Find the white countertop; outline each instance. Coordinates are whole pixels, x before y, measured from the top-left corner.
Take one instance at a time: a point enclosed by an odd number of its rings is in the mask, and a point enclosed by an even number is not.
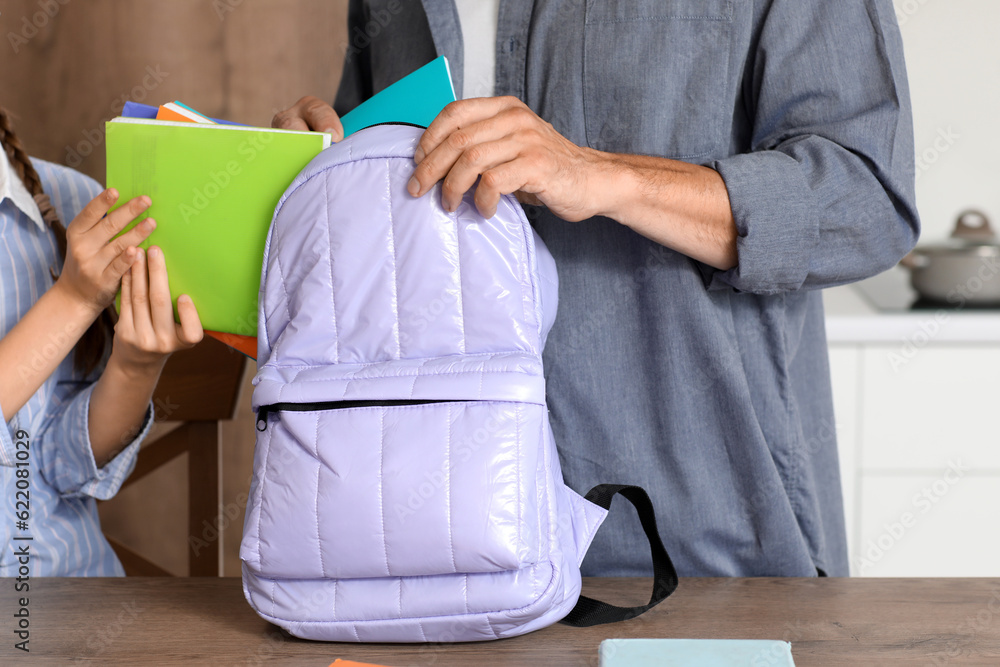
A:
[[[826,312],[826,327],[828,343],[835,344],[894,343],[909,341],[919,345],[946,343],[979,344],[1000,344],[1000,310],[972,310],[968,309],[904,311],[893,312],[880,310],[853,284],[824,290],[824,304]],[[897,267],[877,279],[908,282],[908,273]]]

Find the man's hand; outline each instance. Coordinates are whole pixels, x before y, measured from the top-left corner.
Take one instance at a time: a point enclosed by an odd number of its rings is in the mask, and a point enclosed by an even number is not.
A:
[[[543,205],[562,219],[575,223],[597,215],[610,218],[665,246],[723,271],[737,265],[737,232],[725,183],[718,173],[710,168],[665,158],[604,152],[573,144],[515,97],[472,98],[448,104],[423,134],[413,158],[417,166],[407,188],[412,196],[422,196],[442,180],[442,206],[451,212],[457,209],[465,193],[480,179],[473,199],[480,213],[488,218],[495,214],[501,195],[514,193],[522,203]],[[275,116],[273,127],[331,131],[338,140],[342,137],[342,126],[332,107],[315,97],[303,97],[295,106]]]
[[[318,98],[311,96],[305,96],[290,108],[276,114],[271,122],[271,126],[275,128],[303,131],[314,131],[331,133],[335,142],[343,139],[344,133],[342,124],[338,116],[329,104]]]
[[[458,207],[465,192],[480,179],[475,195],[476,207],[485,218],[493,217],[501,195],[515,193],[522,202],[544,205],[561,218],[573,222],[604,213],[601,201],[607,194],[607,161],[601,152],[572,143],[515,97],[471,98],[451,103],[441,112],[424,133],[414,157],[417,167],[407,189],[411,195],[421,196],[442,180],[442,206],[452,212]]]

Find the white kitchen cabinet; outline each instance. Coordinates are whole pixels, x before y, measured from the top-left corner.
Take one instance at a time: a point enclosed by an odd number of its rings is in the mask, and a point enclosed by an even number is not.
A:
[[[1000,576],[1000,311],[893,311],[874,308],[871,292],[845,286],[823,291],[852,576]],[[877,278],[894,280],[906,290],[906,273]]]
[[[863,351],[864,394],[861,465],[866,470],[886,470],[937,471],[953,459],[960,459],[979,470],[1000,471],[1000,345],[933,345],[917,350],[909,361],[899,363],[901,344],[864,346]]]
[[[845,519],[849,551],[852,547],[856,537],[854,530],[856,522],[856,486],[855,481],[857,466],[857,434],[860,403],[858,370],[861,358],[861,350],[855,346],[830,347],[830,360],[837,440],[845,513]]]
[[[864,507],[858,540],[853,549],[852,574],[859,576],[896,576],[919,577],[951,576],[996,577],[1000,572],[1000,521],[997,516],[1000,505],[1000,478],[950,466],[935,475],[900,475],[864,474],[861,478],[861,495]]]
[[[924,346],[901,365],[895,357],[903,343],[878,342],[867,344],[853,342],[829,345],[844,492],[852,576],[1000,576],[1000,344],[941,343]]]

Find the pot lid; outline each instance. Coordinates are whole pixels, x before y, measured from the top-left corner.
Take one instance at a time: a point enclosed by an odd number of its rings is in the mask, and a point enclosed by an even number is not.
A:
[[[961,213],[958,217],[950,238],[945,242],[919,245],[914,252],[925,254],[955,254],[977,256],[994,256],[1000,253],[1000,241],[996,236],[986,216],[981,211],[969,209]]]

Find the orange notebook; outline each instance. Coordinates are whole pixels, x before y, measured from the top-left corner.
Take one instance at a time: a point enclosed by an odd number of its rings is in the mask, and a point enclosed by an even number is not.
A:
[[[221,332],[205,330],[206,334],[237,350],[252,359],[256,361],[257,345],[257,338],[253,336],[248,336]]]
[[[156,120],[162,120],[186,122],[192,122],[208,124],[217,124],[213,120],[177,101],[178,102],[168,103],[160,106],[157,111]]]

